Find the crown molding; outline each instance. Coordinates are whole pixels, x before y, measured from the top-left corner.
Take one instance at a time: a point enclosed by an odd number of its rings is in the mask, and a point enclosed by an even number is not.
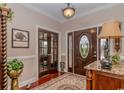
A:
[[[57,19],[57,18],[50,15],[49,15],[41,10],[39,10],[32,6],[28,6],[27,4],[20,4],[32,10],[37,12],[50,18],[53,20],[58,21],[56,22],[64,23],[65,22],[74,20],[79,18],[84,17],[88,15],[102,10],[115,6],[119,5],[121,3],[112,3],[99,7],[95,8],[91,10],[78,15],[73,17],[74,18],[62,20]]]
[[[20,4],[23,6],[36,12],[42,15],[44,15],[53,20],[61,23],[62,21],[50,15],[49,15],[41,10],[39,10],[32,6],[28,6],[28,4]]]
[[[62,24],[63,23],[69,21],[71,21],[79,18],[84,17],[88,15],[102,10],[116,6],[120,4],[121,3],[113,3],[99,7],[93,9],[87,12],[85,12],[79,15],[72,18],[68,20],[63,20]]]

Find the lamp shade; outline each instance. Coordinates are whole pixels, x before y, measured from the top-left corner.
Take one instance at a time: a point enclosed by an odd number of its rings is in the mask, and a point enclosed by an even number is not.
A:
[[[98,38],[118,38],[123,37],[121,33],[119,25],[120,25],[120,22],[118,21],[111,21],[107,22],[102,25],[102,29],[100,35],[99,34]]]

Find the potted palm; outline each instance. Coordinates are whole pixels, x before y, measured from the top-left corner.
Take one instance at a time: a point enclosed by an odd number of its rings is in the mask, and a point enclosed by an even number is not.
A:
[[[11,88],[12,90],[16,90],[19,89],[18,81],[18,77],[19,77],[23,70],[24,66],[22,62],[23,61],[20,61],[16,59],[13,59],[7,62],[7,72],[8,76],[12,79],[11,82]]]

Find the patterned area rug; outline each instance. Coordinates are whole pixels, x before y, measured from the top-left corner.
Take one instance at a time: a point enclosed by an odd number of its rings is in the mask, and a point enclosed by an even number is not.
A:
[[[49,81],[34,88],[32,89],[35,90],[82,90],[86,89],[86,77],[84,76],[71,73],[66,73],[56,78]]]

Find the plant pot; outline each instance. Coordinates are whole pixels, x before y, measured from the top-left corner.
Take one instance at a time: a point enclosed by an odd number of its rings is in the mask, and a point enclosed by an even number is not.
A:
[[[13,70],[7,72],[9,73],[7,73],[12,80],[11,81],[11,90],[18,90],[19,89],[18,78],[22,72],[24,70],[22,69],[17,70],[19,71]]]

